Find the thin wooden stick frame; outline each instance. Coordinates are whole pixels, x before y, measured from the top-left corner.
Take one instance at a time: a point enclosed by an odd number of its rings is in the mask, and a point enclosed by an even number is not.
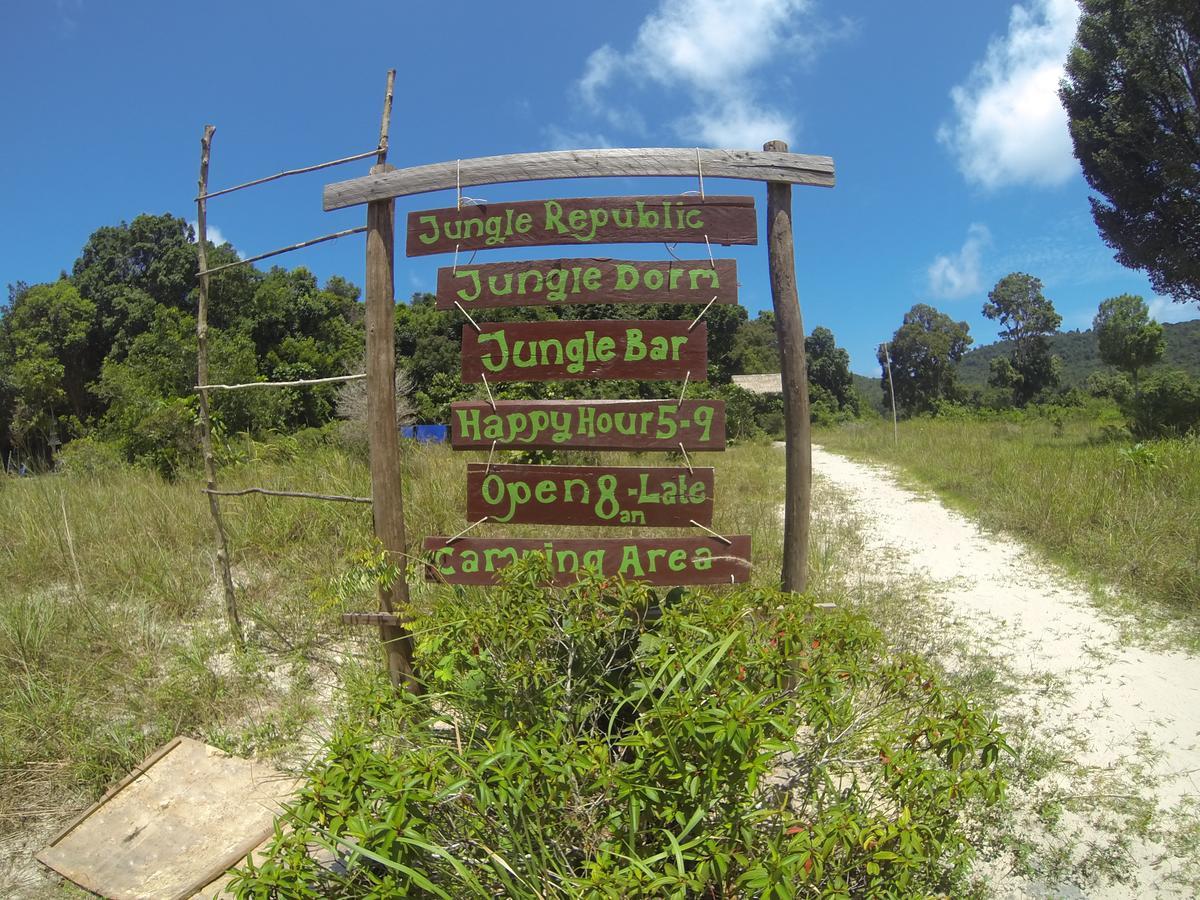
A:
[[[380,148],[376,148],[369,151],[306,167],[283,171],[278,173],[226,188],[196,196],[195,201],[205,200],[291,176],[308,173],[343,164],[365,159],[376,155],[380,152]]]
[[[206,277],[225,270],[252,263],[293,251],[354,234],[366,232],[368,226],[360,226],[301,242],[254,256],[199,271],[197,277]]]

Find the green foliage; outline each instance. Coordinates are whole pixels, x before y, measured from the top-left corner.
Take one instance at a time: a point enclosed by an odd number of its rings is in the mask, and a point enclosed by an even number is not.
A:
[[[1200,427],[1200,383],[1179,371],[1171,370],[1154,375],[1146,381],[1139,393],[1128,402],[1127,407],[1130,417],[1130,430],[1138,437],[1154,437],[1168,435],[1181,435]]]
[[[1161,359],[1165,346],[1162,326],[1149,318],[1148,309],[1142,297],[1125,294],[1102,301],[1093,323],[1101,359],[1107,364],[1129,373],[1133,381],[1134,391],[1137,394],[1139,372]]]
[[[895,332],[887,350],[880,346],[877,356],[881,369],[880,385],[889,404],[894,383],[896,406],[907,415],[931,411],[937,407],[938,401],[959,399],[955,365],[962,357],[971,341],[967,322],[955,322],[947,315],[926,304],[916,304],[905,314],[901,327]],[[890,353],[891,377],[890,382],[887,364]]]
[[[806,363],[810,394],[810,402],[815,422],[818,415],[827,418],[856,418],[860,412],[860,398],[854,386],[854,382],[849,369],[849,355],[847,351],[836,346],[834,334],[827,328],[818,325],[805,340]]]
[[[508,584],[482,598],[444,590],[414,628],[431,691],[424,696],[396,695],[379,680],[361,684],[347,721],[338,726],[262,861],[249,861],[236,878],[238,896],[340,897],[387,896],[488,897],[886,896],[955,890],[972,853],[962,821],[968,808],[1000,799],[1003,788],[995,763],[1006,747],[992,720],[937,680],[920,660],[889,655],[878,632],[844,611],[815,614],[808,599],[759,588],[733,592],[660,595],[644,587],[594,577],[566,590],[539,587],[548,571],[545,560],[534,556],[509,572]],[[342,856],[344,872],[320,867],[308,853],[315,845]]]
[[[1001,327],[1000,338],[1012,341],[1012,351],[1007,366],[994,365],[988,382],[990,386],[1011,390],[1014,403],[1022,407],[1043,392],[1058,385],[1061,367],[1051,356],[1046,336],[1056,331],[1061,324],[1061,317],[1054,309],[1052,302],[1043,296],[1041,280],[1025,273],[1011,273],[998,281],[981,310],[986,318],[999,320]]]
[[[1187,0],[1083,0],[1076,42],[1069,55],[1060,96],[1067,113],[1075,151],[1089,185],[1103,198],[1091,197],[1092,213],[1101,235],[1123,265],[1147,271],[1155,290],[1179,301],[1200,300],[1200,254],[1196,253],[1195,235],[1200,234],[1200,74],[1200,8]]]

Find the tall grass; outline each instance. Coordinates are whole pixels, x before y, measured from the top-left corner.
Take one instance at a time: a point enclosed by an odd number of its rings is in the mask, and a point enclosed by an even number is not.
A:
[[[866,459],[896,463],[909,475],[960,505],[985,525],[1007,531],[1058,557],[1095,582],[1112,585],[1140,603],[1150,602],[1157,613],[1186,621],[1190,628],[1200,627],[1200,440],[1180,439],[1133,445],[1092,423],[1033,419],[1021,422],[921,419],[901,423],[898,447],[894,447],[891,423],[859,424],[819,431],[814,440],[831,450]]]

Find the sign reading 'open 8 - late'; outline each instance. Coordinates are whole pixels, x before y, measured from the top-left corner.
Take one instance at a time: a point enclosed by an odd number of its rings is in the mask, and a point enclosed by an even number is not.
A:
[[[560,244],[655,243],[757,244],[757,220],[752,197],[697,197],[677,195],[667,196],[565,199],[481,204],[413,212],[408,215],[406,250],[408,257],[447,252]]]
[[[461,376],[463,382],[496,381],[574,380],[602,378],[652,380],[707,380],[707,330],[702,323],[693,327],[684,321],[586,320],[503,323],[484,323],[478,326],[464,325],[462,331]]]

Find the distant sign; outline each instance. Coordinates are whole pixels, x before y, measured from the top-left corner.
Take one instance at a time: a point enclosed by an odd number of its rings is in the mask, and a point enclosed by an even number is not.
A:
[[[712,524],[714,468],[612,467],[552,465],[471,464],[467,468],[467,518],[474,522],[486,516],[495,523],[616,526],[631,525],[686,527],[694,521],[706,526]]]
[[[747,581],[750,569],[751,541],[749,535],[730,535],[726,541],[708,537],[689,538],[561,539],[462,538],[448,544],[446,537],[434,536],[424,539],[423,549],[430,561],[426,567],[426,579],[454,584],[493,585],[504,568],[533,553],[545,553],[552,568],[552,584],[565,585],[573,583],[586,571],[659,585],[727,584]]]
[[[563,244],[582,245],[617,243],[704,243],[725,245],[757,243],[757,220],[753,197],[669,195],[665,196],[559,199],[539,201],[489,203],[415,212],[408,215],[406,251],[409,257],[456,251]]]
[[[702,323],[690,329],[688,321],[626,320],[562,320],[538,322],[482,323],[478,332],[470,325],[463,325],[461,349],[461,378],[464,383],[480,382],[485,376],[489,382],[596,379],[681,380],[707,380],[707,331]]]
[[[659,400],[509,401],[497,401],[494,409],[486,400],[451,403],[451,445],[455,450],[478,449],[528,449],[678,450],[681,444],[688,450],[723,450],[725,446],[725,402],[721,400],[685,400],[681,403],[667,399]]]
[[[736,262],[730,259],[708,260],[624,261],[608,259],[555,259],[551,260],[464,265],[438,269],[436,309],[455,309],[455,302],[468,309],[596,303],[652,303],[705,304],[714,299],[717,304],[735,304],[738,298]]]

